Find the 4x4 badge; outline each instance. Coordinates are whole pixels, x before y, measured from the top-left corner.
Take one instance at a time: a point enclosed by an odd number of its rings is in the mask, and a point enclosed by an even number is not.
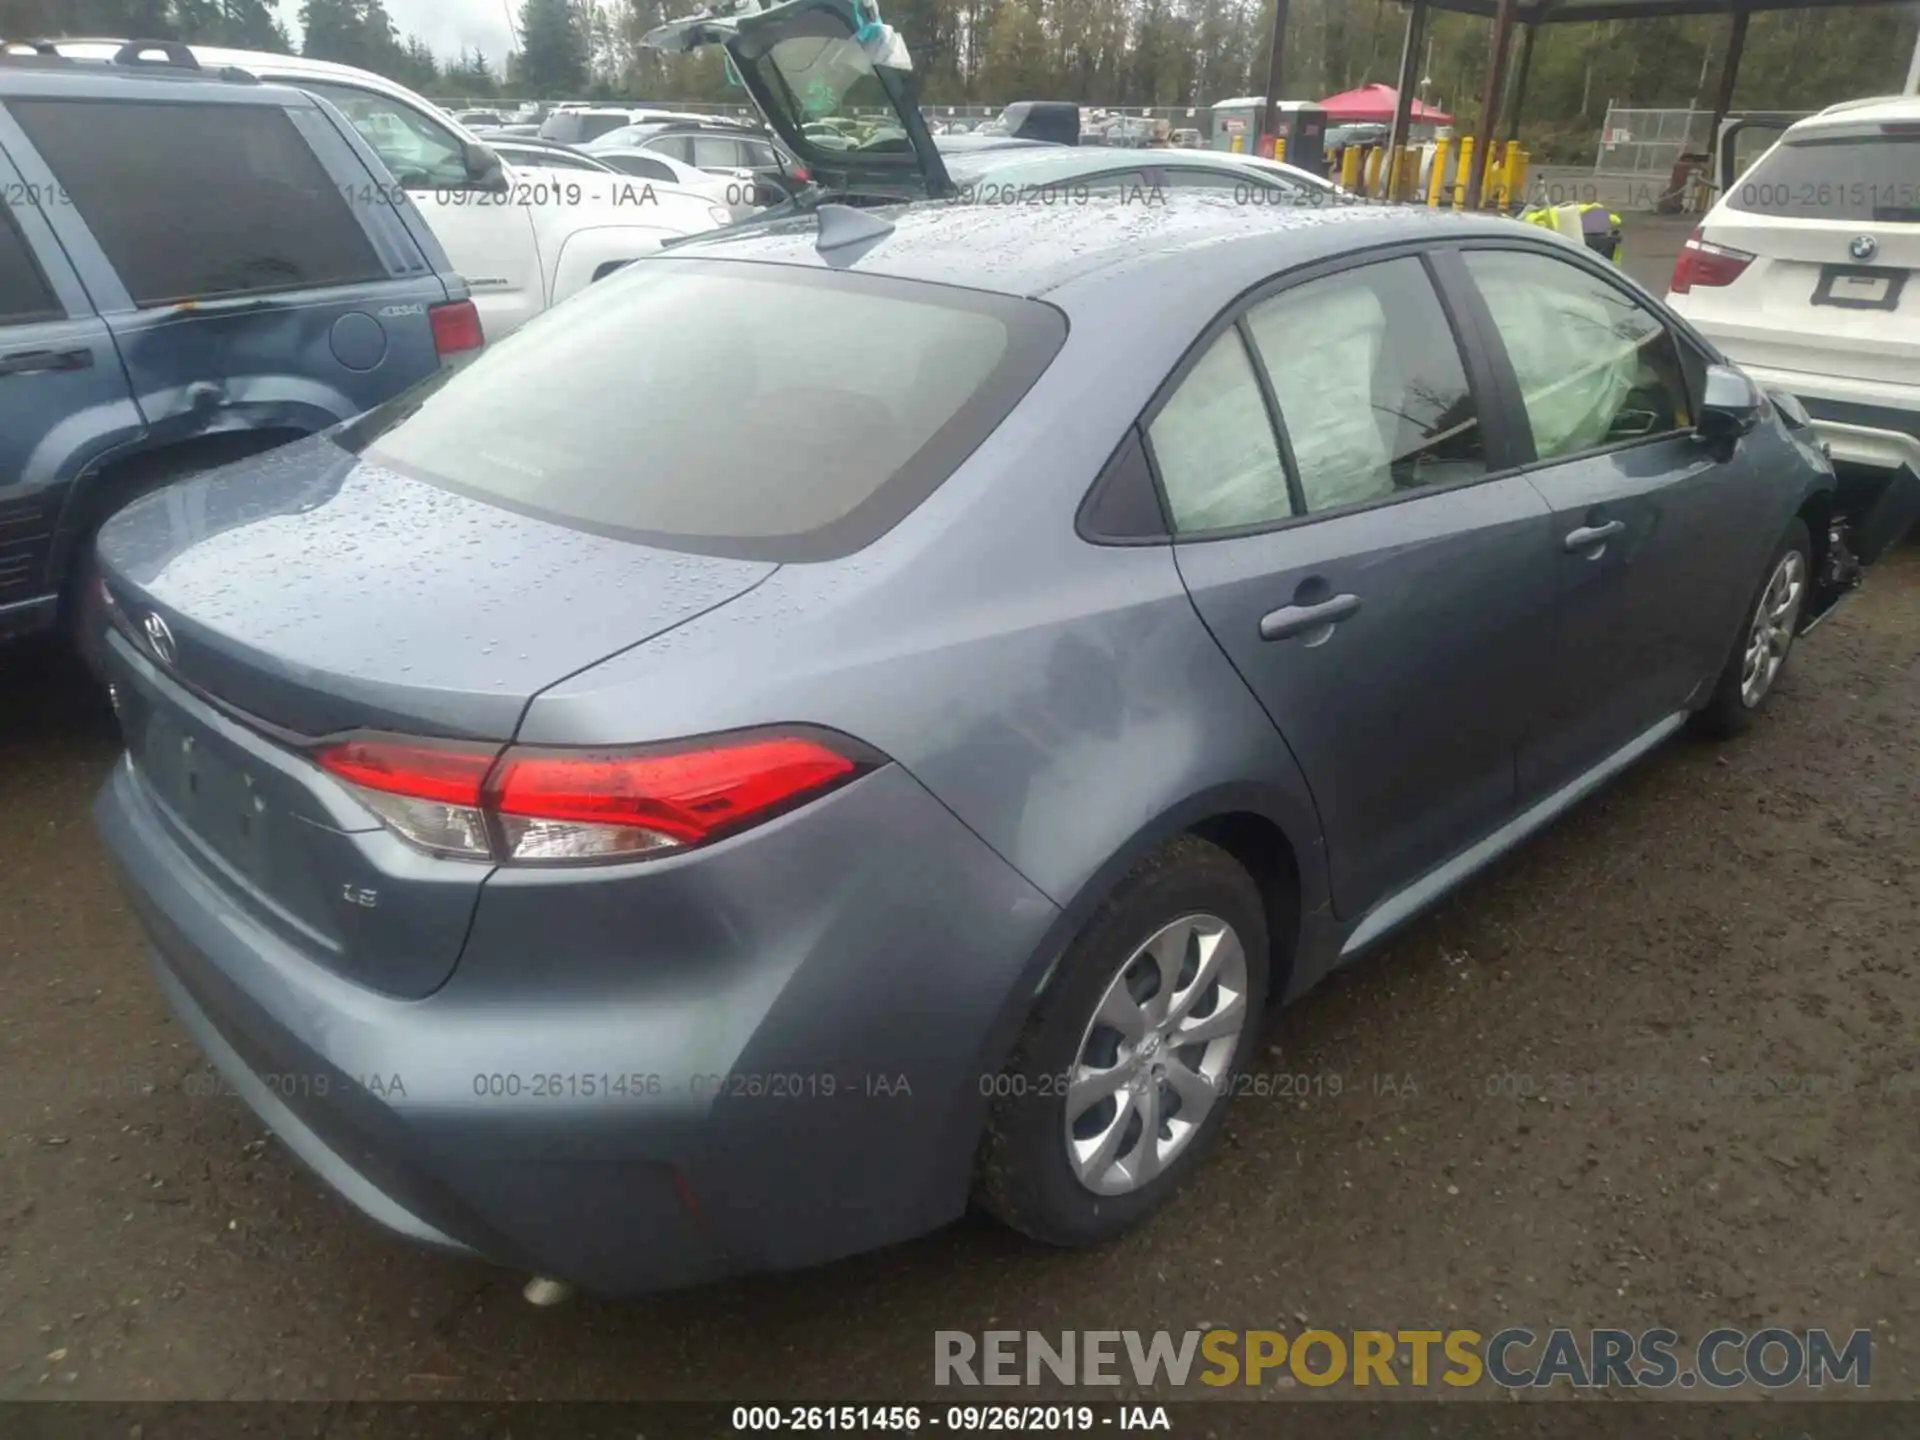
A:
[[[1878,248],[1876,239],[1870,235],[1861,235],[1853,238],[1850,243],[1849,250],[1854,259],[1864,262],[1873,258]]]

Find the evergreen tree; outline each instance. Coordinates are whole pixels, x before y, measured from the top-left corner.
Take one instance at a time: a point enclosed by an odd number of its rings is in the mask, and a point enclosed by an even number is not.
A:
[[[529,95],[541,97],[564,97],[582,92],[587,84],[588,40],[578,7],[569,0],[524,0],[519,15],[520,49],[517,82]]]

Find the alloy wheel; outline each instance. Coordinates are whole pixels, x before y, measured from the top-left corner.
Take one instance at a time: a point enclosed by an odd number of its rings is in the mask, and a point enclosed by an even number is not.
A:
[[[1065,1139],[1070,1165],[1082,1185],[1099,1195],[1122,1195],[1151,1183],[1179,1157],[1221,1095],[1249,1013],[1246,952],[1238,935],[1224,919],[1193,913],[1164,926],[1137,949],[1115,975],[1084,1031],[1066,1082]]]
[[[1741,699],[1746,708],[1754,708],[1765,697],[1782,667],[1794,637],[1806,589],[1806,559],[1799,549],[1789,549],[1779,560],[1761,596],[1753,617],[1741,671]]]

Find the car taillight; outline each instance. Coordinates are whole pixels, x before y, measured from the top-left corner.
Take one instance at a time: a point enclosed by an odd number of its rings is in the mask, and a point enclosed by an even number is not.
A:
[[[791,178],[797,182],[804,184],[810,183],[812,178],[809,170],[803,165],[795,164],[790,167]]]
[[[437,353],[441,358],[482,347],[485,342],[480,316],[474,303],[470,299],[436,304],[429,307],[429,316]]]
[[[1710,288],[1728,286],[1739,277],[1755,258],[1754,254],[1705,241],[1701,229],[1695,229],[1679,252],[1670,284],[1670,293],[1686,294],[1696,287]]]
[[[681,745],[623,750],[586,750],[474,746],[369,734],[327,746],[314,757],[323,769],[353,787],[361,800],[396,833],[420,849],[443,856],[507,863],[573,863],[627,859],[689,848],[750,828],[809,801],[871,769],[879,758],[840,737],[808,732],[752,733]]]

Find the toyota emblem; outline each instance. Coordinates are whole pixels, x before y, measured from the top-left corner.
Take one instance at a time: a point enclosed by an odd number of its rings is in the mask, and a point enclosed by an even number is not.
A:
[[[1862,235],[1852,238],[1848,249],[1853,258],[1863,262],[1871,260],[1876,254],[1878,248],[1876,239],[1869,235]]]
[[[175,641],[170,628],[159,614],[150,612],[142,623],[142,629],[149,647],[157,659],[167,666],[175,665],[177,656]]]

